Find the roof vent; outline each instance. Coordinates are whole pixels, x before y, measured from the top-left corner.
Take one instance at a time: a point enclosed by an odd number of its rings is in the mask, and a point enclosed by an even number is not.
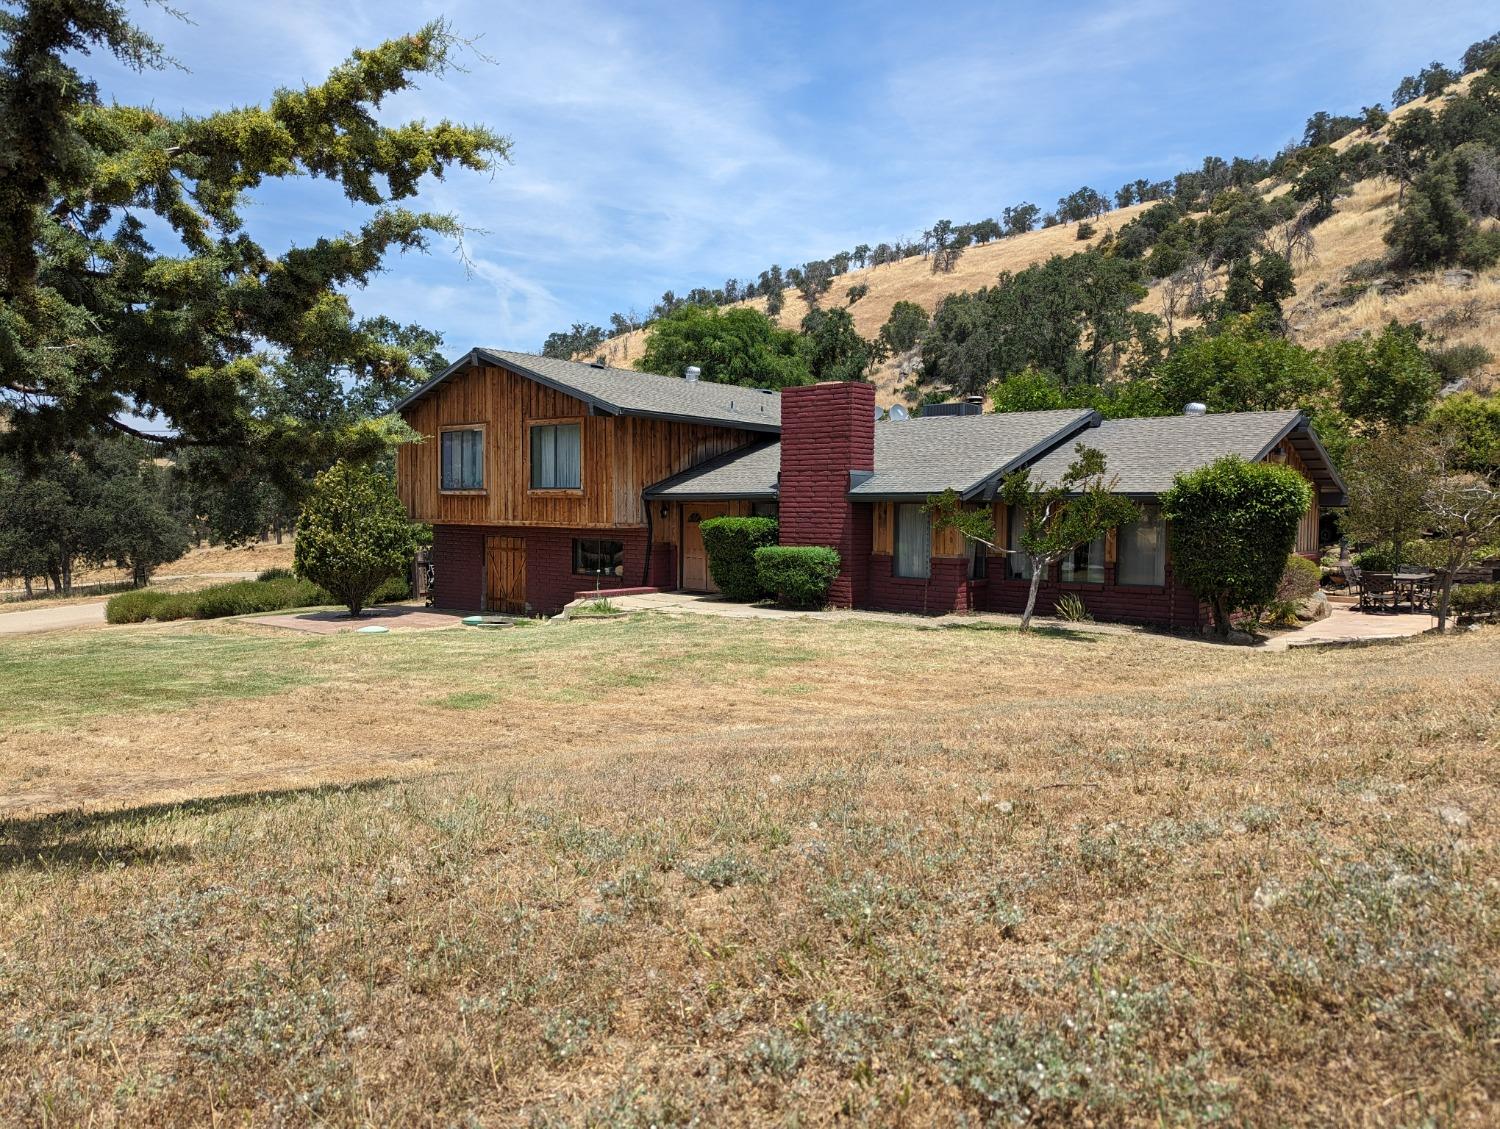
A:
[[[964,402],[967,404],[982,406],[984,399],[982,395],[969,395],[964,398]]]
[[[684,374],[685,379],[689,382],[696,382],[700,379],[701,373],[701,367],[694,365],[686,367]]]
[[[602,356],[597,356],[590,364],[590,366],[599,369],[607,368],[606,359]]]
[[[1206,415],[1208,411],[1206,404],[1195,401],[1187,404],[1183,411],[1184,415],[1190,417],[1201,417]]]

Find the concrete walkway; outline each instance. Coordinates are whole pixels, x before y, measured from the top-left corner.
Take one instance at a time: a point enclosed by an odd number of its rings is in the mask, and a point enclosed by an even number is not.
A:
[[[1366,643],[1374,641],[1404,638],[1418,635],[1436,626],[1436,618],[1426,613],[1362,613],[1352,607],[1334,604],[1332,613],[1325,619],[1307,624],[1296,630],[1282,632],[1267,640],[1259,649],[1266,651],[1284,651],[1300,647]]]
[[[356,619],[349,616],[346,610],[324,610],[278,614],[244,618],[243,622],[322,635],[352,632],[362,628],[378,626],[394,632],[424,631],[462,626],[463,614],[437,611],[418,605],[383,605],[367,609]]]

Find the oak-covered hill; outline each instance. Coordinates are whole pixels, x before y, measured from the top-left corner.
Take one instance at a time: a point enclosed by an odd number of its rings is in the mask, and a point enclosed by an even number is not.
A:
[[[1500,358],[1500,265],[1474,270],[1447,265],[1431,269],[1397,269],[1389,263],[1390,249],[1384,238],[1411,184],[1386,167],[1372,175],[1348,177],[1332,201],[1332,212],[1307,229],[1310,237],[1289,253],[1295,293],[1283,302],[1288,335],[1299,344],[1318,348],[1377,329],[1394,320],[1422,325],[1432,346],[1479,345]],[[897,301],[915,302],[931,315],[946,296],[994,284],[998,275],[1092,248],[1109,248],[1127,224],[1155,206],[1154,201],[1106,211],[1090,222],[1093,234],[1081,239],[1079,223],[1063,223],[966,247],[948,271],[934,270],[930,255],[918,255],[839,274],[819,301],[822,308],[847,308],[861,337],[874,339]],[[1441,115],[1448,104],[1466,95],[1478,72],[1449,85],[1443,92],[1416,99],[1393,110],[1383,124],[1358,128],[1334,141],[1331,150],[1342,155],[1357,145],[1385,149],[1393,134],[1413,114]],[[922,364],[918,349],[886,358],[871,374],[881,404],[898,403]],[[628,367],[642,355],[650,325],[610,338],[579,356],[605,356],[611,363]],[[788,329],[799,326],[809,307],[795,289],[787,287],[777,322]],[[1296,166],[1287,175],[1261,180],[1254,188],[1270,202],[1292,191]],[[1467,378],[1478,390],[1493,390],[1500,381],[1500,361],[1486,361]],[[1163,313],[1165,280],[1147,280],[1150,292],[1137,308],[1156,314]],[[1223,290],[1226,271],[1219,270],[1206,279],[1210,290]],[[1267,243],[1289,246],[1284,230],[1268,232]],[[766,297],[735,303],[766,310]],[[1479,227],[1495,228],[1496,220],[1480,218]],[[846,297],[851,288],[864,293],[852,302]],[[1193,319],[1179,315],[1178,328]]]

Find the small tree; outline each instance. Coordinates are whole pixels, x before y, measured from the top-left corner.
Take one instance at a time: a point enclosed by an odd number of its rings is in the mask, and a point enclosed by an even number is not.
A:
[[[382,582],[401,573],[409,563],[417,543],[415,526],[409,521],[389,479],[368,467],[341,461],[317,477],[299,518],[294,558],[297,574],[322,586],[348,608],[351,616],[358,616]]]
[[[1349,500],[1344,527],[1356,540],[1392,543],[1392,570],[1400,568],[1404,546],[1421,534],[1425,521],[1425,498],[1442,468],[1439,450],[1426,433],[1414,429],[1403,431],[1389,431],[1358,442],[1351,447],[1344,470]]]
[[[1478,549],[1490,543],[1500,531],[1500,490],[1488,479],[1478,474],[1464,473],[1441,475],[1431,482],[1423,499],[1428,526],[1443,547],[1444,558],[1438,569],[1441,589],[1437,624],[1440,631],[1446,629],[1453,578],[1458,571],[1468,566]]]
[[[1249,462],[1238,457],[1227,457],[1194,471],[1178,474],[1172,487],[1161,496],[1162,513],[1168,521],[1174,576],[1212,609],[1215,630],[1221,637],[1228,636],[1235,611],[1263,606],[1274,598],[1295,542],[1298,525],[1311,500],[1311,486],[1297,471],[1285,466]]]
[[[934,529],[956,529],[966,537],[1001,553],[1021,555],[1030,565],[1031,583],[1020,626],[1022,631],[1029,630],[1039,589],[1050,567],[1078,548],[1114,528],[1138,519],[1140,511],[1131,501],[1113,492],[1115,481],[1107,479],[1104,453],[1080,443],[1075,446],[1076,458],[1057,485],[1032,481],[1028,468],[1006,477],[999,495],[1009,507],[1017,507],[1023,518],[1018,550],[1001,545],[988,511],[964,509],[959,495],[951,489],[927,499],[926,508],[933,516]]]

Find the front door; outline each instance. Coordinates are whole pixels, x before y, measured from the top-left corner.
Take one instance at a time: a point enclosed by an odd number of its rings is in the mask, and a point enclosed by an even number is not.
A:
[[[683,577],[682,586],[685,590],[700,592],[719,592],[719,588],[713,581],[708,565],[708,559],[699,526],[702,520],[725,515],[728,511],[728,506],[722,503],[714,504],[683,504]]]
[[[522,614],[526,613],[525,556],[524,538],[512,536],[490,536],[487,540],[486,563],[487,612],[507,614]]]

